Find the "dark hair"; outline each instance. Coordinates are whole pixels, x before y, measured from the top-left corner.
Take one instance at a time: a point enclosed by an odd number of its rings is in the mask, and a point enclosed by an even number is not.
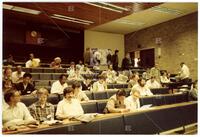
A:
[[[80,82],[79,81],[75,81],[72,85],[72,87],[73,89],[78,88],[82,87],[81,86]]]
[[[23,76],[23,78],[30,77],[28,78],[32,78],[32,75],[29,73],[25,73]]]
[[[15,92],[20,92],[16,90],[11,90],[13,89],[9,90],[8,91],[4,93],[4,99],[7,104],[9,102],[11,97],[14,96]]]
[[[186,63],[182,62],[179,64],[182,65]]]
[[[124,89],[121,89],[117,91],[116,95],[119,96],[126,96],[126,93]]]
[[[64,89],[63,92],[63,96],[64,96],[68,93],[74,92],[73,91],[74,89],[72,87],[68,87]]]
[[[119,50],[115,50],[115,54],[119,52]]]
[[[139,78],[138,81],[138,83],[141,83],[142,80],[146,80],[143,78]]]
[[[106,77],[107,76],[105,76],[101,74],[101,75],[98,76],[98,79],[104,79],[105,81]]]
[[[61,79],[65,76],[67,79],[67,75],[65,74],[61,74],[59,77],[59,79]]]

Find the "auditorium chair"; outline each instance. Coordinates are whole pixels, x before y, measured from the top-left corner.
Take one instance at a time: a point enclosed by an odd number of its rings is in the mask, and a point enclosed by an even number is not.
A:
[[[21,102],[22,102],[28,107],[32,104],[36,102],[38,100],[36,96],[28,95],[24,95],[26,96],[21,96]]]
[[[93,94],[94,100],[107,99],[108,98],[107,93],[106,91],[100,91],[96,92],[93,92]]]
[[[118,90],[113,90],[111,91],[107,91],[107,97],[109,98],[118,92],[116,91]]]
[[[151,91],[154,95],[159,94],[169,94],[169,88],[153,88],[155,89],[150,89]]]
[[[40,73],[40,80],[51,80],[52,78],[52,74],[50,73]]]
[[[102,101],[98,101],[97,104],[98,113],[103,113],[104,108],[106,107],[107,101],[108,100],[100,100]]]
[[[49,68],[43,68],[43,72],[46,73],[55,73],[55,69]]]
[[[34,73],[43,73],[43,68],[31,68],[31,72]]]
[[[59,95],[55,94],[49,94],[48,98],[48,102],[54,105],[57,105],[60,100],[59,99]]]
[[[84,111],[84,113],[97,113],[97,106],[96,102],[84,102],[86,103],[81,103],[82,107]]]
[[[94,100],[93,93],[90,91],[84,91],[82,92],[86,92],[85,93],[90,100]]]
[[[61,68],[59,69],[55,69],[55,73],[66,73],[66,69]]]
[[[31,73],[33,81],[34,80],[40,80],[40,74],[38,73]]]

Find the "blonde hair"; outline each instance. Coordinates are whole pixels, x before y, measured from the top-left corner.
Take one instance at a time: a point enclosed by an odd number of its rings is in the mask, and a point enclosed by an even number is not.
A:
[[[49,95],[49,91],[45,88],[41,88],[37,91],[37,95],[43,95],[43,94],[48,96]]]

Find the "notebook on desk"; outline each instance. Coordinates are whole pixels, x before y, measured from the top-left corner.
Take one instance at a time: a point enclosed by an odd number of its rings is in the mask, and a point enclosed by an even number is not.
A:
[[[146,109],[151,107],[153,105],[151,104],[146,104],[148,105],[144,105],[139,108],[140,109]]]

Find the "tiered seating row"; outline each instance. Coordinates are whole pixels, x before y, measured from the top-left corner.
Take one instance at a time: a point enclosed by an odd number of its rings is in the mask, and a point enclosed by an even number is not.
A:
[[[184,102],[187,102],[188,100],[188,94],[186,93],[182,93],[184,94],[175,94],[161,95],[149,97],[144,97],[140,98],[140,100],[141,106],[149,104],[151,104],[154,106],[158,106],[172,104]],[[103,109],[105,108],[107,100],[105,99],[103,100],[94,100],[87,102],[82,103],[83,108],[85,112],[90,113],[103,113]],[[21,99],[22,102],[26,104],[26,106],[30,106],[33,103],[37,101],[37,97],[31,96],[23,96]],[[56,105],[57,105],[60,100],[62,100],[63,97],[59,95],[53,94],[52,94],[48,97],[48,101],[53,104]],[[93,93],[95,98],[96,94],[96,93]]]

